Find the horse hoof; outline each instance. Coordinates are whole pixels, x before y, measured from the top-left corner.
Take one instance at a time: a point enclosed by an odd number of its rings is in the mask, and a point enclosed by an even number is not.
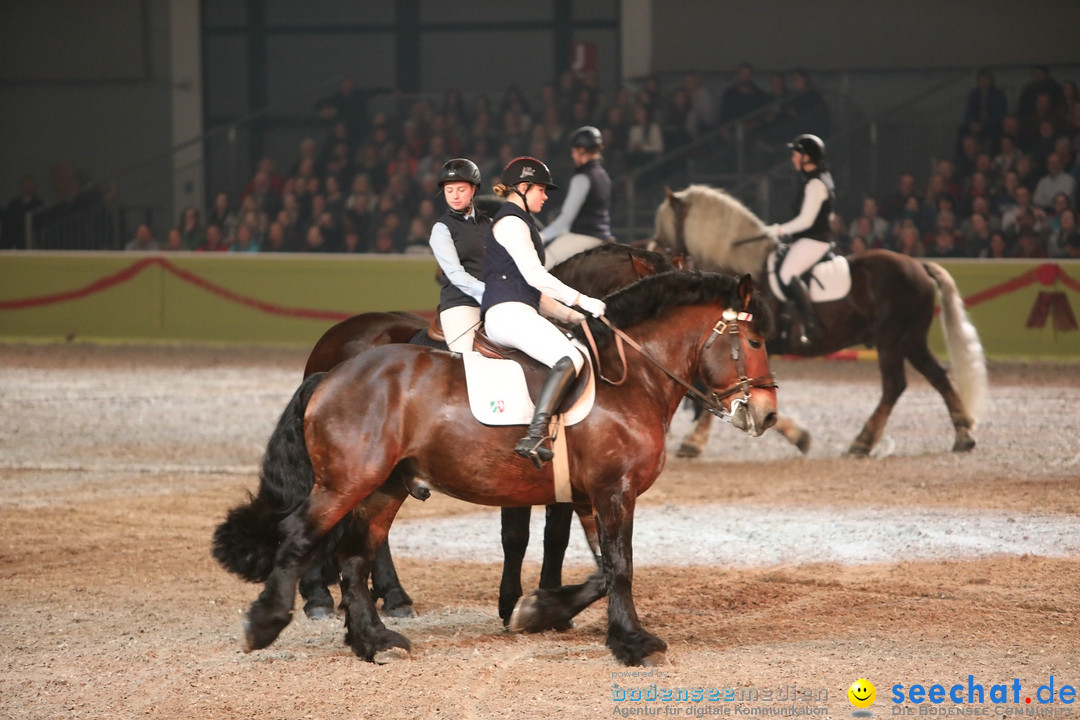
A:
[[[964,439],[958,439],[955,443],[952,449],[953,452],[969,452],[975,447],[975,443],[974,439],[969,437]]]
[[[558,632],[565,632],[571,630],[573,630],[576,626],[575,622],[571,619],[569,620],[558,622],[553,625],[552,629]]]
[[[870,448],[859,444],[853,444],[848,451],[848,455],[855,458],[868,458],[870,453]]]
[[[702,449],[695,445],[683,442],[678,449],[675,456],[682,458],[695,458],[700,456]]]
[[[399,661],[408,659],[410,655],[406,649],[398,647],[390,647],[385,649],[377,651],[373,656],[373,662],[378,665],[384,665]]]
[[[516,605],[510,617],[507,629],[511,632],[525,632],[534,618],[537,602],[535,597],[531,595],[521,598]]]
[[[803,454],[808,454],[811,446],[811,435],[807,432],[802,432],[795,444],[798,450]]]
[[[403,618],[413,618],[419,616],[412,604],[405,604],[392,606],[388,607],[384,602],[383,611],[388,617]]]
[[[670,666],[671,664],[664,652],[657,652],[642,658],[641,665],[644,667],[659,667]]]
[[[336,615],[332,607],[320,606],[313,606],[311,607],[305,607],[305,613],[308,618],[313,621],[319,621],[332,618]]]
[[[246,653],[265,648],[272,644],[292,619],[291,611],[285,617],[283,622],[264,623],[259,627],[252,623],[250,615],[243,621],[243,638],[242,649]]]

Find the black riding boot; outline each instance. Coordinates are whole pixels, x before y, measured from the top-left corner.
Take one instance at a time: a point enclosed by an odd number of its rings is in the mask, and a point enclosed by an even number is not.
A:
[[[807,287],[801,278],[795,277],[787,286],[788,295],[797,305],[802,316],[806,342],[815,343],[821,340],[823,333]]]
[[[551,460],[553,456],[552,450],[543,444],[547,440],[551,416],[573,384],[576,377],[576,370],[570,357],[562,357],[552,368],[541,389],[535,408],[534,416],[528,430],[527,436],[519,440],[515,447],[515,452],[520,456],[531,459],[537,468],[542,468],[545,462]]]

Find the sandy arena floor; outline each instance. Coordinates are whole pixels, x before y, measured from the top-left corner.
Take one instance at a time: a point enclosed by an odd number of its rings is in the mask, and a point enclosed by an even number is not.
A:
[[[301,378],[304,350],[67,346],[0,346],[0,573],[5,603],[0,619],[0,718],[588,718],[646,714],[689,716],[775,712],[851,716],[846,687],[862,676],[878,687],[874,716],[977,711],[996,716],[1029,712],[1079,713],[1059,698],[1063,685],[1080,686],[1080,367],[994,363],[990,403],[972,454],[955,456],[945,406],[925,382],[912,376],[875,458],[859,461],[841,457],[876,402],[878,377],[873,363],[777,360],[782,408],[814,430],[814,446],[806,458],[773,432],[757,440],[718,426],[702,460],[670,459],[664,475],[640,501],[635,536],[635,598],[646,627],[668,641],[671,665],[651,675],[616,665],[604,645],[605,603],[587,609],[571,632],[524,636],[503,633],[495,608],[500,563],[497,512],[439,497],[406,503],[391,535],[400,574],[421,616],[387,623],[414,641],[412,660],[379,668],[360,661],[344,645],[341,618],[314,623],[299,615],[271,648],[245,655],[240,649],[240,620],[260,589],[224,573],[209,555],[212,528],[256,481],[256,466],[274,422]],[[965,703],[892,703],[894,685],[964,685]],[[637,694],[690,692],[695,687],[727,689],[733,701],[631,700]],[[1008,702],[966,705],[968,675],[989,694],[996,683],[1010,686]],[[576,531],[566,576],[575,582],[589,572],[588,558]],[[531,548],[525,584],[536,584],[540,549]],[[1054,677],[1055,703],[1042,705],[1035,691]],[[679,411],[670,448],[689,427],[689,412]],[[1019,704],[1011,701],[1014,679],[1020,682]]]

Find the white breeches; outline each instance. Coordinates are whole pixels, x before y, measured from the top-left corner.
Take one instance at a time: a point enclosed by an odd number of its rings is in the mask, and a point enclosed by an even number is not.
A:
[[[517,302],[504,302],[487,309],[485,320],[485,329],[487,336],[497,343],[520,350],[549,367],[553,367],[562,357],[570,357],[578,373],[584,365],[584,357],[563,333],[550,322],[541,316],[528,304]]]
[[[790,283],[793,278],[800,276],[808,270],[824,256],[831,247],[830,243],[807,238],[801,238],[794,241],[784,258],[778,273],[781,284],[786,285]]]
[[[574,255],[602,244],[604,240],[590,236],[572,233],[564,233],[553,240],[545,249],[545,260],[544,267],[549,270],[559,263]]]
[[[440,312],[440,321],[443,332],[450,350],[459,353],[467,352],[473,350],[473,341],[476,329],[480,321],[480,307],[464,305],[450,308]]]

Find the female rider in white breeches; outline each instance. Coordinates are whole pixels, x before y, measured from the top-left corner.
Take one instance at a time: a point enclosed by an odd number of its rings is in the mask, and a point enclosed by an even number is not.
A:
[[[546,246],[544,266],[549,269],[573,255],[613,240],[610,216],[612,182],[602,163],[603,139],[600,130],[593,126],[584,126],[571,133],[569,140],[571,155],[575,168],[558,216],[540,232]]]
[[[465,157],[448,160],[442,167],[437,180],[449,208],[432,227],[429,244],[442,271],[439,310],[440,324],[450,350],[458,353],[472,351],[475,331],[480,321],[480,303],[485,288],[481,278],[483,271],[484,242],[492,221],[474,207],[474,196],[481,183],[481,173],[475,163]]]
[[[790,236],[794,238],[778,270],[779,280],[790,298],[798,305],[804,320],[806,334],[805,343],[812,343],[820,339],[822,332],[806,286],[801,276],[812,268],[831,248],[829,220],[833,209],[834,183],[825,163],[825,144],[815,135],[804,134],[795,138],[789,145],[792,150],[791,163],[800,174],[802,183],[795,205],[797,216],[788,222],[770,226],[769,231],[777,237]]]
[[[603,316],[606,307],[602,301],[582,294],[553,277],[544,267],[544,246],[531,214],[540,210],[547,198],[548,188],[556,188],[546,164],[532,157],[520,157],[511,161],[502,172],[501,182],[493,188],[496,194],[507,199],[496,215],[485,244],[484,275],[485,288],[481,308],[487,335],[495,342],[518,349],[552,368],[541,390],[527,435],[516,443],[515,453],[531,460],[539,468],[553,456],[551,450],[544,446],[552,414],[572,384],[585,359],[563,333],[538,312],[543,294],[565,306],[577,306],[596,317]],[[564,306],[564,317],[580,316]]]

